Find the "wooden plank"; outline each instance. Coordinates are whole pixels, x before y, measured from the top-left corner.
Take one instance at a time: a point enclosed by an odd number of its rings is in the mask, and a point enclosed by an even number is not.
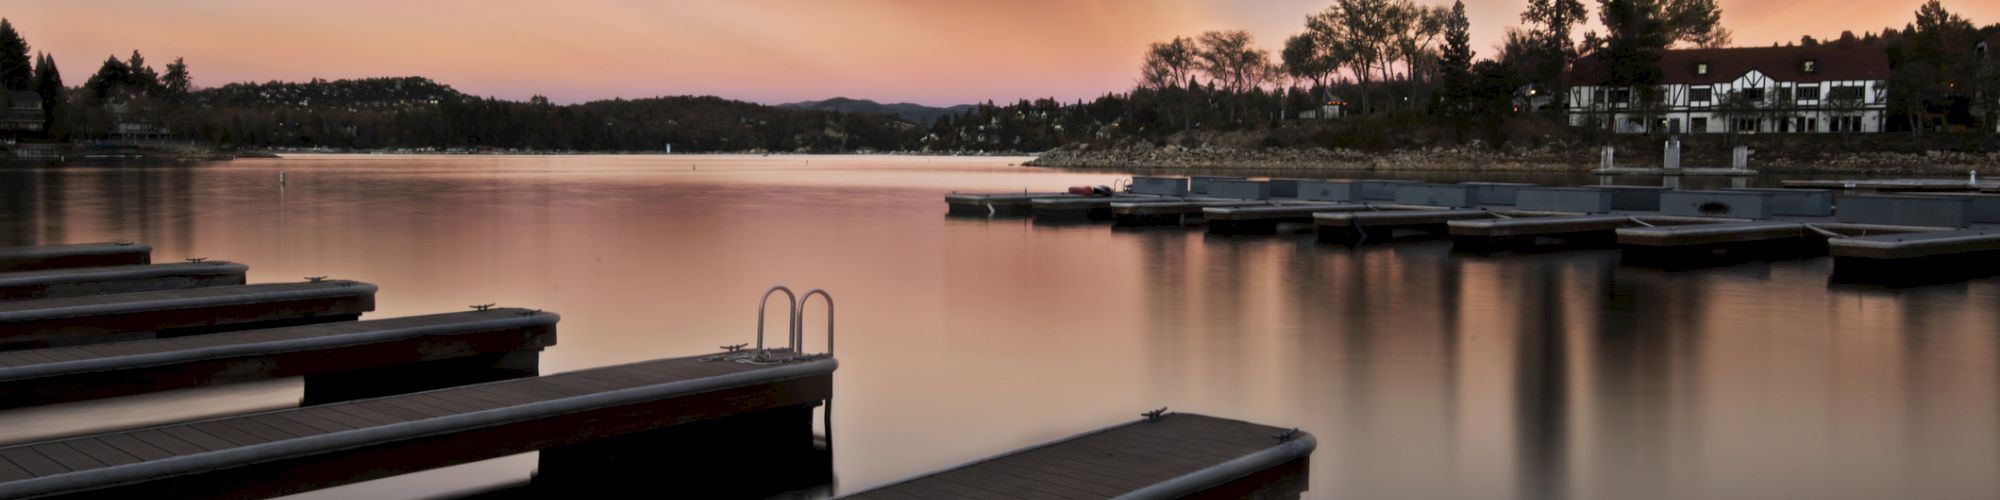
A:
[[[326,410],[343,414],[367,422],[371,426],[384,425],[406,421],[406,420],[364,408],[354,404],[335,404],[324,406]]]
[[[315,414],[312,408],[305,408],[298,411],[283,411],[274,413],[279,418],[300,424],[322,432],[337,432],[354,429],[354,427],[335,422]]]
[[[172,456],[172,453],[140,440],[130,434],[122,433],[100,436],[99,440],[119,451],[143,460],[153,460]]]
[[[322,431],[311,426],[282,417],[277,414],[284,412],[280,411],[249,416],[239,420],[257,423],[295,437],[301,437],[322,434]]]
[[[23,447],[0,449],[0,458],[4,458],[35,476],[44,476],[63,473],[71,470],[62,466],[56,462],[30,449]]]
[[[1099,498],[1087,491],[1047,481],[1038,481],[1004,471],[998,468],[981,466],[962,469],[964,473],[957,475],[953,478],[975,481],[984,489],[1018,497],[1039,497],[1073,499]]]
[[[0,482],[22,480],[34,477],[34,474],[19,466],[4,457],[0,457]]]
[[[97,460],[93,459],[62,442],[48,442],[39,444],[29,445],[28,448],[54,461],[63,467],[72,470],[83,470],[92,468],[103,467],[105,464]]]
[[[66,442],[79,451],[108,466],[113,466],[139,462],[140,459],[117,449],[97,439],[91,438],[82,438]]]
[[[1024,467],[1004,458],[981,464],[985,467],[1026,480],[1059,485],[1092,497],[1107,498],[1128,492],[1130,489],[1112,487],[1083,477],[1064,475],[1055,470],[1046,470]]]
[[[206,434],[220,438],[236,446],[242,446],[273,441],[269,439],[265,439],[234,426],[219,421],[206,421],[188,424],[189,426]]]
[[[158,429],[163,433],[207,451],[213,451],[232,448],[237,446],[228,441],[212,435],[207,434],[186,425],[163,427]]]
[[[237,430],[251,435],[263,440],[274,441],[280,441],[298,436],[291,433],[252,419],[236,418],[221,423]]]
[[[163,432],[159,429],[144,429],[128,433],[138,439],[175,455],[186,455],[200,453],[208,451],[200,447],[180,440]]]
[[[430,418],[432,414],[422,411],[405,408],[394,404],[393,399],[385,399],[363,400],[343,405],[375,412],[393,417],[403,421],[412,421]]]

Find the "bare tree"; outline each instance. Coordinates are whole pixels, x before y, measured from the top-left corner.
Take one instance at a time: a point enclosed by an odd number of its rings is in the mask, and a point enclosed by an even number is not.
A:
[[[1157,42],[1150,45],[1142,67],[1141,86],[1159,89],[1182,86],[1188,84],[1196,69],[1198,49],[1194,41],[1183,37],[1177,37],[1169,42]]]
[[[1256,46],[1252,37],[1247,31],[1237,30],[1204,32],[1199,38],[1200,46],[1196,53],[1197,68],[1208,77],[1212,84],[1231,92],[1244,92],[1261,87],[1271,81],[1274,75],[1268,52]]]

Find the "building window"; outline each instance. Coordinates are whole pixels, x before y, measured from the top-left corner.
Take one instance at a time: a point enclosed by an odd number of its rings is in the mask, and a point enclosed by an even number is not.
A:
[[[1862,117],[1856,116],[1840,116],[1831,118],[1830,123],[1833,132],[1863,132]]]
[[[1817,69],[1816,60],[1804,60],[1801,67],[1803,72],[1807,74],[1815,74]]]
[[[1607,95],[1605,89],[1595,89],[1592,94],[1592,98],[1591,102],[1596,103],[1605,103],[1607,99]]]
[[[1708,63],[1698,63],[1695,68],[1696,75],[1709,75],[1709,67]]]
[[[1754,133],[1758,131],[1759,120],[1754,118],[1745,118],[1736,120],[1736,131],[1741,132]]]
[[[1705,103],[1713,100],[1713,88],[1701,87],[1703,88],[1694,88],[1690,90],[1690,99],[1692,102]]]
[[[1765,89],[1760,87],[1744,89],[1741,94],[1743,98],[1753,101],[1761,101],[1765,99]]]
[[[1695,117],[1690,119],[1690,133],[1703,133],[1708,132],[1708,119],[1705,117]]]
[[[1781,102],[1789,102],[1793,101],[1793,89],[1788,87],[1786,88],[1779,88],[1777,92],[1777,97],[1776,101]]]
[[[1806,118],[1804,127],[1802,129],[1803,131],[1812,132],[1819,132],[1817,118]]]
[[[1832,88],[1829,93],[1829,97],[1833,100],[1854,101],[1858,101],[1863,99],[1864,88],[1860,86],[1838,86]]]
[[[1632,98],[1632,92],[1628,89],[1619,89],[1611,91],[1610,102],[1618,104],[1627,104],[1631,102]]]
[[[1814,101],[1819,100],[1821,89],[1817,86],[1810,86],[1808,87],[1799,87],[1797,90],[1797,96],[1799,101]]]

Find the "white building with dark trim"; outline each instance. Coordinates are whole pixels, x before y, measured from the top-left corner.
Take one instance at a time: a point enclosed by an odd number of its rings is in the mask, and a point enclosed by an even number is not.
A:
[[[1884,131],[1890,70],[1887,55],[1880,47],[1841,45],[1674,50],[1666,51],[1658,64],[1663,76],[1658,103],[1647,105],[1632,88],[1607,86],[1602,64],[1594,54],[1579,61],[1568,75],[1568,120],[1571,126],[1600,128],[1631,134],[1660,132],[1695,134],[1722,133],[1764,134],[1773,133],[1871,133]]]

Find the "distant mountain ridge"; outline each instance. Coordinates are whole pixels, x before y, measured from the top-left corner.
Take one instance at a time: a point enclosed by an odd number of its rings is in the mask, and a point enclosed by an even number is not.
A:
[[[959,114],[974,108],[974,105],[962,105],[947,107],[935,107],[911,103],[901,103],[885,104],[870,100],[837,97],[830,99],[779,104],[778,107],[785,108],[872,114],[890,114],[920,125],[929,125],[934,123],[940,118],[948,115]]]

